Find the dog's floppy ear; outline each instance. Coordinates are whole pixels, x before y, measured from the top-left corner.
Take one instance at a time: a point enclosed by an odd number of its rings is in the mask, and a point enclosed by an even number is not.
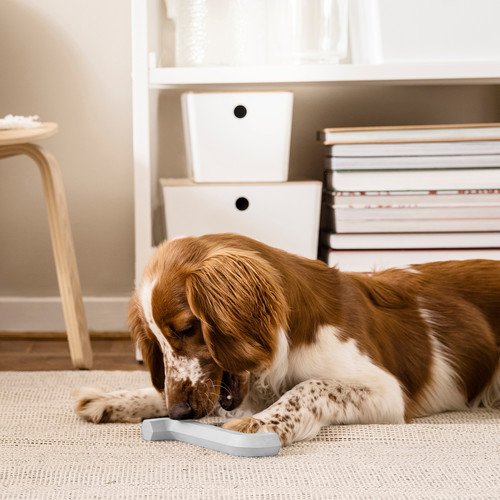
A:
[[[141,351],[143,359],[150,372],[153,385],[158,391],[163,391],[165,384],[165,371],[162,352],[156,341],[152,340],[154,338],[152,334],[148,335],[148,327],[143,315],[143,311],[138,298],[137,293],[134,293],[129,303],[128,310],[128,324],[132,338]]]
[[[269,366],[273,359],[277,343],[276,331],[279,327],[286,328],[287,316],[287,306],[277,271],[263,258],[256,253],[239,250],[222,250],[205,259],[198,268],[189,273],[186,282],[187,299],[194,314],[201,320],[204,338],[213,358],[224,370],[234,373],[253,370],[263,365]]]

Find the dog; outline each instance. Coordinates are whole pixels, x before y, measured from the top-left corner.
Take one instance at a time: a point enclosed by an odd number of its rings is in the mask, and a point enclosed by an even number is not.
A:
[[[198,419],[220,410],[233,417],[223,427],[247,433],[276,432],[283,444],[313,438],[323,426],[333,424],[400,424],[425,415],[477,407],[500,407],[500,260],[447,261],[421,264],[366,274],[343,272],[322,262],[293,255],[244,236],[229,233],[176,239],[161,244],[145,269],[144,276],[130,302],[128,320],[133,338],[140,348],[155,388],[107,393],[93,388],[77,391],[75,413],[92,422],[135,422],[164,415],[174,419]]]

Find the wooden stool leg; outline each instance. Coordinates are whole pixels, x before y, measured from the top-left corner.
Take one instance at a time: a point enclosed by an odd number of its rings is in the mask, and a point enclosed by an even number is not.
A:
[[[81,286],[79,276],[74,248],[65,193],[59,166],[54,156],[40,146],[32,144],[23,144],[24,153],[33,159],[37,164],[41,172],[43,183],[56,268],[71,356],[74,367],[82,369],[90,369],[92,365],[92,352],[82,298]]]

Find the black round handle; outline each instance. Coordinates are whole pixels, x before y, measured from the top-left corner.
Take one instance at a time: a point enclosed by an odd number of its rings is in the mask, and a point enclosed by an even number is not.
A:
[[[245,211],[249,206],[249,202],[247,198],[243,197],[240,197],[236,200],[235,204],[237,209],[241,211]]]
[[[235,107],[233,112],[236,117],[240,119],[245,117],[247,113],[247,108],[244,106],[242,105],[238,105]]]

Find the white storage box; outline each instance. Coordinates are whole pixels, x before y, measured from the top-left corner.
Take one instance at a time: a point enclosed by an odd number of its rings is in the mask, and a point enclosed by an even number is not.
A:
[[[398,62],[427,62],[500,61],[500,31],[497,26],[500,16],[500,1],[496,0],[351,0],[350,9],[350,37],[352,62],[356,64],[368,64]]]
[[[209,92],[203,93],[189,92],[182,95],[183,119],[187,161],[189,176],[196,182],[280,182],[287,181],[293,104],[293,93],[286,91],[274,92]]]
[[[165,210],[167,239],[189,235],[196,236],[213,233],[233,232],[246,235],[270,245],[281,248],[289,252],[316,259],[318,246],[321,193],[322,183],[317,181],[253,184],[197,184],[187,179],[161,179]]]

